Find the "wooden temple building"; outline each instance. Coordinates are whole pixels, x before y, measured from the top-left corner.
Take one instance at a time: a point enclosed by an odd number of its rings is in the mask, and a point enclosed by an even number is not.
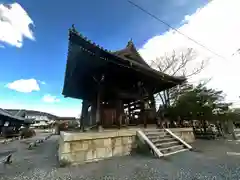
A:
[[[23,125],[25,126],[29,126],[31,123],[32,122],[26,119],[25,118],[25,114],[21,114],[17,112],[17,113],[13,115],[9,111],[0,108],[0,136],[4,136],[5,137],[14,133],[18,133],[19,128]]]
[[[156,111],[154,98],[154,94],[173,87],[184,82],[186,78],[180,77],[173,77],[153,69],[144,61],[137,51],[132,41],[129,41],[124,49],[118,51],[112,52],[105,49],[88,40],[75,30],[74,25],[69,31],[69,40],[67,61],[63,91],[62,94],[67,97],[82,99],[81,126],[82,128],[96,126],[100,128],[115,127],[144,124],[145,126],[148,124],[155,123],[155,117]]]

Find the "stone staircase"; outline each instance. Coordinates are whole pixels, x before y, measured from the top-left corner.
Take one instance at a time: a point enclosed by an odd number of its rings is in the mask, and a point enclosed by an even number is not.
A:
[[[168,156],[177,153],[181,152],[186,151],[192,148],[192,147],[185,142],[177,136],[174,134],[168,129],[148,129],[144,130],[139,134],[143,137],[145,134],[145,143],[147,143],[155,154],[160,157],[163,156]]]

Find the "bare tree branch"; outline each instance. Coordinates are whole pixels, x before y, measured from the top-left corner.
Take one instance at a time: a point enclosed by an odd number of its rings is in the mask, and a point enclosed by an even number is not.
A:
[[[199,67],[195,68],[190,74],[185,75],[186,78],[191,77],[191,76],[199,74],[204,68],[205,68],[206,64],[205,62],[207,61],[202,61]]]
[[[151,66],[152,66],[156,67],[159,71],[163,72],[172,76],[179,75],[184,76],[187,78],[191,77],[198,74],[204,69],[206,64],[206,60],[201,60],[201,62],[199,63],[193,61],[196,61],[197,55],[195,51],[191,48],[189,48],[182,52],[178,54],[174,50],[171,55],[164,54],[166,55],[159,57],[156,60],[152,61]],[[157,94],[160,98],[164,107],[166,107],[173,103],[175,103],[176,99],[180,96],[181,88],[182,88],[180,85],[169,90]],[[190,70],[189,69],[190,63],[193,63],[195,67],[194,67],[192,71]],[[175,97],[172,97],[173,93]]]

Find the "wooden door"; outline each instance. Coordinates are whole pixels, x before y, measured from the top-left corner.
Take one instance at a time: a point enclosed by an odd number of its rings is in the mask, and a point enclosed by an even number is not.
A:
[[[104,109],[103,112],[103,118],[102,116],[103,120],[103,126],[108,127],[114,126],[113,125],[116,121],[116,110],[114,109]]]

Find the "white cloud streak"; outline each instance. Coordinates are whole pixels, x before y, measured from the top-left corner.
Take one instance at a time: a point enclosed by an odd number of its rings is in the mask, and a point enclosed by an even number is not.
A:
[[[44,81],[40,81],[39,79],[39,83],[43,85],[46,85],[46,82]]]
[[[19,79],[21,80],[17,80],[7,84],[6,87],[13,90],[24,93],[30,93],[34,91],[39,91],[40,89],[39,85],[37,81],[38,80],[32,79]]]
[[[1,42],[15,46],[19,48],[22,47],[24,37],[31,40],[35,40],[33,33],[29,26],[34,24],[32,20],[24,9],[23,9],[21,5],[17,3],[9,4],[1,4],[0,2],[0,42]]]
[[[49,95],[51,94],[47,94],[45,95],[44,95],[42,99],[43,101],[44,102],[49,103],[53,103],[60,102],[60,98],[59,100],[56,96]]]

